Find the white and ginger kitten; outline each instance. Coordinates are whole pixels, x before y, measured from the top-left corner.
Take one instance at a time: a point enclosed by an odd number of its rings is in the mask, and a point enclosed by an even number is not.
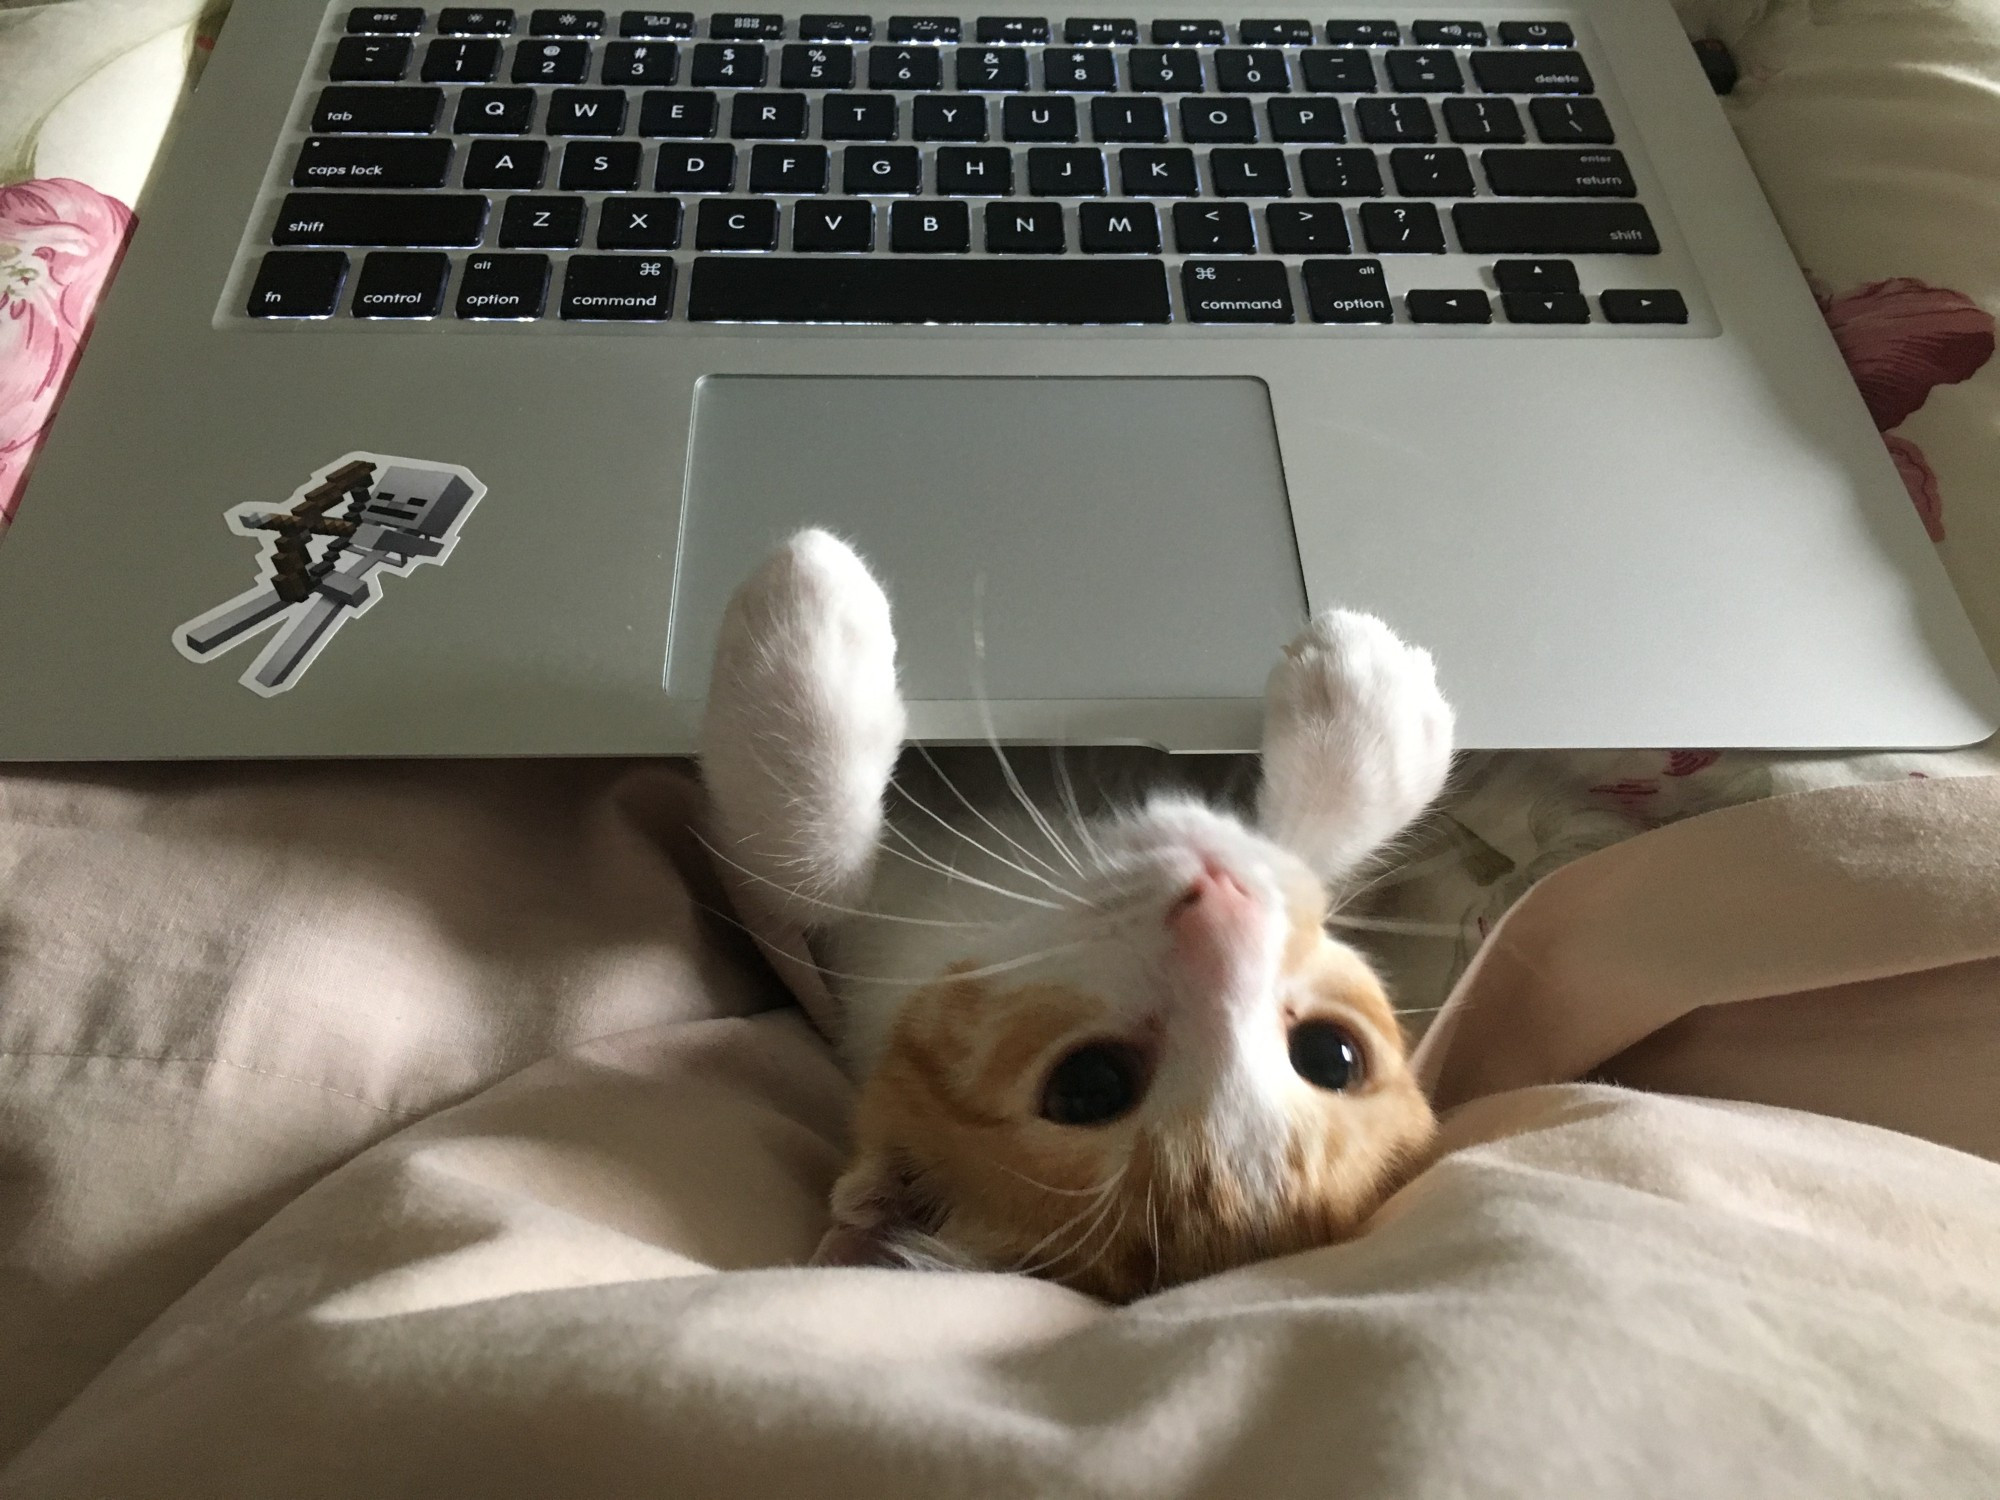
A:
[[[836,1184],[819,1263],[941,1265],[1034,1273],[1118,1301],[1256,1259],[1326,1244],[1351,1234],[1418,1161],[1434,1130],[1433,1114],[1409,1071],[1400,1023],[1367,961],[1325,929],[1331,894],[1437,796],[1448,771],[1453,723],[1427,655],[1366,614],[1325,611],[1288,648],[1271,675],[1254,823],[1179,793],[1085,815],[1062,771],[1031,796],[1011,770],[985,792],[934,781],[923,798],[893,778],[905,734],[889,602],[861,559],[831,534],[797,534],[736,592],[722,626],[701,748],[717,853],[788,921],[805,930],[842,1015],[840,1054],[860,1089],[853,1160]]]

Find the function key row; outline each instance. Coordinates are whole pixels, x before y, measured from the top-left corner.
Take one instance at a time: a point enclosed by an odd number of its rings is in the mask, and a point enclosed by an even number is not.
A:
[[[1331,46],[1400,46],[1403,29],[1393,20],[1331,20],[1319,33],[1306,19],[1246,19],[1237,23],[1237,39],[1246,46],[1310,45],[1321,39]],[[591,38],[612,34],[609,14],[600,10],[538,9],[530,13],[526,29],[530,36]],[[508,36],[517,32],[517,14],[513,9],[448,7],[438,12],[436,30],[442,36]],[[413,36],[423,31],[429,16],[421,7],[358,7],[348,12],[346,32],[357,35]],[[696,34],[697,18],[692,11],[624,11],[617,20],[616,35],[627,38],[689,39]],[[1132,18],[1068,18],[1062,22],[1061,39],[1071,45],[1131,45],[1140,41],[1140,24]],[[1047,18],[981,16],[974,21],[970,39],[980,43],[1046,43],[1054,36]],[[787,34],[787,18],[776,13],[716,13],[710,17],[708,35],[717,40],[783,39]],[[1418,47],[1482,47],[1488,45],[1488,28],[1480,21],[1419,21],[1410,24],[1410,39]],[[805,14],[798,20],[800,41],[872,40],[876,24],[870,16],[855,14]],[[1147,33],[1155,45],[1222,45],[1228,40],[1227,27],[1220,19],[1176,19],[1152,21]],[[958,42],[966,39],[959,18],[892,15],[885,30],[889,42]],[[1506,21],[1496,27],[1500,47],[1566,47],[1574,44],[1573,28],[1560,21]]]

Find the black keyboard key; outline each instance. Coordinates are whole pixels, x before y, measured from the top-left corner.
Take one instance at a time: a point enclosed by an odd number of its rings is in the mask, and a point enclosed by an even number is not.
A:
[[[620,90],[596,90],[558,89],[552,93],[545,127],[549,135],[618,135],[623,133],[626,113],[626,95]]]
[[[1503,295],[1538,296],[1556,292],[1577,292],[1580,286],[1577,270],[1573,263],[1565,260],[1502,260],[1495,263],[1493,270],[1496,284]]]
[[[758,145],[752,149],[749,182],[749,192],[800,195],[826,192],[829,176],[829,151],[822,145]]]
[[[414,7],[359,7],[349,11],[345,29],[351,33],[390,33],[413,34],[421,30],[425,19],[425,10]]]
[[[942,147],[936,154],[936,191],[945,196],[1008,196],[1013,187],[1012,167],[1013,153],[1003,147]]]
[[[1302,98],[1275,97],[1268,101],[1267,108],[1271,139],[1282,142],[1335,143],[1345,140],[1345,129],[1338,103],[1330,99],[1308,97]]]
[[[442,108],[443,94],[441,89],[414,87],[357,87],[329,86],[321,91],[312,120],[313,131],[329,133],[428,134],[436,127]]]
[[[1270,248],[1276,253],[1336,255],[1346,253],[1351,246],[1344,215],[1336,204],[1296,204],[1280,203],[1271,205],[1266,212]]]
[[[891,205],[890,249],[897,253],[965,253],[971,249],[969,205],[959,201],[901,201]]]
[[[691,276],[688,316],[692,321],[911,324],[1083,325],[1165,323],[1172,317],[1164,264],[1148,259],[998,261],[939,259],[892,260],[863,258],[779,259],[756,257],[705,257],[697,260]]]
[[[442,253],[418,251],[376,251],[365,257],[351,306],[352,316],[366,318],[426,318],[435,316],[442,308],[444,290],[450,274],[450,258]]]
[[[659,321],[671,316],[674,282],[674,263],[670,258],[633,255],[580,255],[568,259],[560,303],[560,316],[567,320],[630,321]]]
[[[781,50],[780,86],[789,89],[845,90],[851,87],[854,79],[854,51],[849,45],[791,44]]]
[[[733,87],[750,88],[761,86],[765,79],[768,59],[764,47],[735,43],[703,43],[694,47],[689,82],[697,88]]]
[[[460,94],[453,127],[459,134],[522,134],[531,128],[535,110],[536,94],[529,88],[468,88]]]
[[[1472,254],[1551,254],[1564,255],[1615,253],[1658,254],[1660,245],[1644,206],[1630,202],[1496,202],[1484,200],[1454,205],[1452,212],[1461,248]]]
[[[1327,198],[1380,196],[1384,188],[1378,160],[1374,152],[1360,148],[1310,150],[1300,152],[1300,164],[1305,192],[1308,196]]]
[[[1330,21],[1327,26],[1326,40],[1332,47],[1396,46],[1401,40],[1398,24],[1390,20],[1350,21]]]
[[[344,37],[336,45],[328,76],[335,82],[390,82],[403,80],[408,70],[413,45],[405,37]]]
[[[1138,40],[1138,29],[1136,21],[1129,18],[1069,18],[1064,21],[1063,36],[1065,42],[1071,44],[1135,44]]]
[[[1305,90],[1314,93],[1369,93],[1376,89],[1376,79],[1372,59],[1366,51],[1355,49],[1324,50],[1316,49],[1301,53],[1301,70]]]
[[[976,19],[975,38],[978,43],[1032,43],[1048,41],[1050,33],[1048,23],[1044,18],[1016,17],[982,17]]]
[[[1197,100],[1185,99],[1180,102],[1182,138],[1195,143],[1248,143],[1257,140],[1256,124],[1251,100],[1241,97],[1218,97]]]
[[[1215,52],[1215,65],[1218,90],[1230,93],[1280,93],[1289,91],[1290,81],[1283,52],[1272,49],[1225,49]]]
[[[615,41],[605,47],[600,80],[607,85],[636,86],[659,86],[673,83],[677,72],[678,50],[673,42]]]
[[[517,196],[507,199],[502,214],[497,243],[503,248],[570,249],[581,243],[586,212],[586,200],[577,197]]]
[[[1150,26],[1150,40],[1157,46],[1176,46],[1219,45],[1226,40],[1225,27],[1219,19],[1179,19],[1175,20],[1155,20]]]
[[[1571,46],[1575,40],[1572,28],[1566,23],[1554,21],[1501,22],[1498,27],[1498,40],[1503,47],[1526,47]]]
[[[957,49],[955,69],[956,87],[962,91],[983,91],[1002,92],[1026,90],[1029,86],[1028,53],[1021,47],[961,47]]]
[[[762,93],[737,94],[732,102],[731,133],[738,138],[761,139],[801,139],[807,134],[808,101],[804,94]]]
[[[1107,190],[1106,168],[1102,154],[1093,148],[1038,147],[1027,151],[1029,193],[1039,197],[1103,196]]]
[[[1255,238],[1248,208],[1240,202],[1218,203],[1177,203],[1172,210],[1176,247],[1183,253],[1249,254],[1255,250]]]
[[[500,254],[468,257],[460,281],[456,310],[458,318],[477,320],[524,320],[538,318],[544,310],[550,265],[548,256],[536,254]]]
[[[245,309],[252,318],[321,318],[331,316],[337,305],[349,264],[347,256],[337,251],[275,251],[264,254]]]
[[[1475,192],[1469,161],[1464,152],[1455,148],[1406,148],[1393,149],[1390,153],[1391,170],[1398,192],[1405,197],[1469,197]]]
[[[408,188],[441,187],[446,182],[453,144],[445,138],[373,139],[350,136],[314,136],[302,145],[291,182],[296,187],[345,187]]]
[[[430,42],[419,74],[425,82],[483,83],[491,80],[497,72],[500,55],[500,41],[492,38],[441,38]]]
[[[1157,98],[1138,96],[1092,99],[1090,108],[1093,137],[1101,142],[1165,142],[1168,138],[1168,124],[1163,100]]]
[[[1391,51],[1385,55],[1385,67],[1392,89],[1406,93],[1459,93],[1463,86],[1463,79],[1454,54],[1441,50]]]
[[[571,84],[583,82],[588,72],[591,50],[588,41],[572,40],[521,41],[516,50],[510,78],[516,83]]]
[[[1191,48],[1177,47],[1160,49],[1132,49],[1128,55],[1130,85],[1134,90],[1147,93],[1199,93],[1204,87],[1200,53]]]
[[[680,242],[681,206],[673,197],[629,196],[608,197],[602,204],[595,244],[601,250],[657,251],[676,248]]]
[[[1611,144],[1616,137],[1602,103],[1594,98],[1538,98],[1531,101],[1530,110],[1540,141],[1552,144]]]
[[[1092,202],[1079,205],[1078,211],[1080,248],[1087,254],[1158,254],[1161,248],[1160,231],[1156,210],[1150,203]]]
[[[1048,48],[1043,52],[1045,86],[1048,90],[1093,93],[1110,93],[1118,87],[1114,54],[1100,48]]]
[[[1182,267],[1182,290],[1190,321],[1202,323],[1248,324],[1289,323],[1295,321],[1286,268],[1281,261],[1186,261]]]
[[[672,39],[693,37],[695,30],[695,18],[692,12],[628,11],[621,14],[619,33],[623,38],[645,38]]]
[[[906,146],[848,146],[843,153],[843,192],[855,196],[869,195],[914,194],[921,190],[922,160],[918,148]]]
[[[1492,97],[1449,98],[1442,102],[1441,109],[1449,139],[1462,143],[1519,143],[1525,140],[1525,129],[1517,106],[1511,99]]]
[[[1314,39],[1311,22],[1301,19],[1246,19],[1239,23],[1239,38],[1246,47],[1278,47],[1290,45],[1309,45]]]
[[[655,190],[661,192],[726,192],[734,185],[736,152],[732,146],[714,144],[663,145],[659,151],[655,175]]]
[[[1578,292],[1502,293],[1502,307],[1509,322],[1523,324],[1586,324],[1591,320],[1588,301]]]
[[[698,205],[696,225],[696,248],[704,250],[772,250],[778,246],[778,205],[767,199],[708,199]]]
[[[510,9],[447,7],[439,12],[437,30],[442,35],[505,36],[514,32],[516,21],[515,12]]]
[[[868,85],[871,89],[925,91],[941,88],[942,70],[940,49],[934,46],[891,46],[875,45],[868,50]]]
[[[1428,102],[1419,96],[1363,98],[1355,102],[1357,124],[1362,140],[1377,143],[1427,143],[1436,141],[1436,126]]]
[[[283,246],[383,246],[400,248],[474,246],[480,242],[487,212],[487,199],[473,194],[312,192],[288,194],[282,203],[272,237],[273,244]]]
[[[1481,158],[1489,186],[1496,195],[1512,197],[1634,197],[1637,190],[1622,153],[1615,150],[1519,150],[1497,149],[1483,152]]]
[[[1061,204],[1043,202],[989,203],[984,210],[985,243],[987,251],[997,254],[1060,254],[1065,248],[1063,214]]]
[[[921,95],[912,100],[912,138],[919,141],[985,141],[988,133],[988,105],[984,99],[944,95]]]
[[[887,26],[887,40],[891,42],[911,42],[924,43],[957,42],[961,34],[959,20],[949,17],[905,17],[891,16]]]
[[[1364,241],[1369,249],[1378,253],[1442,254],[1447,245],[1436,208],[1428,203],[1372,202],[1361,205],[1360,217]]]
[[[1626,290],[1608,290],[1600,294],[1600,306],[1607,322],[1622,324],[1685,324],[1688,320],[1688,310],[1684,299],[1678,291],[1670,289]]]
[[[1272,148],[1246,149],[1219,149],[1211,152],[1209,161],[1213,191],[1219,197],[1288,197],[1291,189],[1284,151]]]
[[[1394,312],[1381,262],[1372,259],[1308,260],[1300,268],[1310,316],[1318,323],[1393,323]]]
[[[871,250],[873,243],[873,209],[868,202],[857,200],[818,199],[799,202],[793,212],[793,249],[801,252],[856,253]]]
[[[1578,52],[1561,50],[1554,51],[1476,52],[1470,58],[1471,72],[1483,90],[1490,93],[1552,95],[1593,93],[1594,83]]]
[[[717,96],[704,92],[655,92],[642,95],[639,132],[642,136],[693,139],[709,137],[715,133],[718,116]]]
[[[718,13],[711,18],[710,35],[715,40],[748,41],[781,39],[785,34],[786,24],[782,15],[771,13]]]
[[[1010,141],[1049,142],[1072,142],[1078,139],[1076,100],[1063,96],[1016,96],[1005,98],[1002,107],[1003,138]]]
[[[564,37],[595,37],[602,34],[605,24],[605,12],[593,10],[538,9],[531,12],[529,29],[533,36]]]
[[[1184,148],[1166,148],[1154,149],[1133,148],[1121,151],[1119,157],[1121,190],[1130,197],[1194,197],[1200,194],[1194,152]]]
[[[823,101],[821,135],[829,140],[895,140],[898,134],[898,100],[886,95],[828,94]]]
[[[543,186],[549,147],[544,141],[478,139],[469,143],[463,184],[467,189],[486,190],[531,191]]]
[[[630,141],[589,142],[577,141],[565,146],[558,185],[563,192],[630,192],[638,186],[642,148],[639,143]]]
[[[872,18],[862,15],[807,14],[800,17],[800,38],[806,42],[832,42],[867,41],[872,37],[874,28]]]
[[[1483,23],[1464,21],[1419,21],[1412,23],[1412,39],[1419,47],[1485,46],[1486,32]]]
[[[1482,289],[1417,289],[1406,293],[1406,305],[1412,322],[1434,324],[1489,324],[1492,319],[1490,299]]]

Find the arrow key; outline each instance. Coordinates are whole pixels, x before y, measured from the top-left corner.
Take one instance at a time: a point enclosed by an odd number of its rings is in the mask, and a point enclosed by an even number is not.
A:
[[[1456,290],[1421,289],[1409,291],[1405,299],[1412,321],[1420,323],[1485,324],[1491,322],[1491,307],[1487,293],[1478,289]]]
[[[1670,289],[1651,290],[1607,290],[1601,294],[1600,303],[1606,321],[1613,323],[1685,324],[1688,320],[1688,311],[1684,298],[1678,291]]]
[[[1534,293],[1503,293],[1502,302],[1508,321],[1519,324],[1584,324],[1590,321],[1589,304],[1581,293],[1569,291]]]

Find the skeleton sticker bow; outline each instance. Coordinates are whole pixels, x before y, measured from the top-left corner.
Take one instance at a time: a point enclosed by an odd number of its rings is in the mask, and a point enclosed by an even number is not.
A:
[[[485,486],[464,467],[357,452],[343,457],[293,494],[289,509],[274,512],[255,504],[237,505],[225,513],[232,532],[263,542],[257,585],[174,629],[174,647],[192,662],[205,663],[264,630],[276,631],[239,680],[266,698],[290,690],[342,626],[371,609],[382,594],[381,575],[407,576],[421,564],[443,564],[453,551],[466,518],[485,493]]]

